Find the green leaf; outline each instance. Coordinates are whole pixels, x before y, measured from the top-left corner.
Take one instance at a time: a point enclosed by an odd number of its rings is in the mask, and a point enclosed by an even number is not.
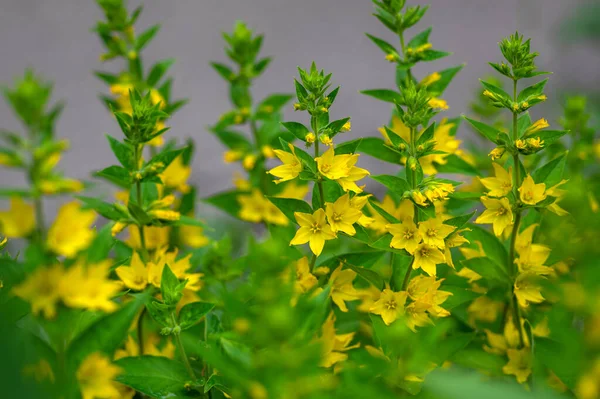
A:
[[[512,101],[512,97],[509,94],[499,87],[491,83],[486,82],[482,80],[480,80],[481,84],[483,85],[485,89],[496,95],[496,96],[505,100],[506,101]]]
[[[331,122],[320,131],[330,131],[329,136],[332,138],[340,132],[342,128],[350,119],[350,117],[347,117],[342,119],[336,120]]]
[[[482,135],[482,137],[486,138],[496,144],[499,144],[499,139],[501,132],[493,127],[486,124],[469,118],[465,116],[462,117],[471,124],[476,131]]]
[[[252,147],[252,145],[248,139],[241,133],[233,130],[227,130],[220,129],[212,131],[217,137],[224,145],[230,149],[235,150],[249,151]]]
[[[415,36],[408,42],[407,47],[408,48],[412,48],[414,49],[418,47],[428,43],[429,37],[431,33],[433,27],[429,27]]]
[[[179,325],[183,331],[184,330],[189,328],[196,324],[213,309],[215,305],[211,303],[203,302],[193,302],[183,306],[179,313]]]
[[[521,91],[518,95],[518,101],[521,102],[526,100],[531,97],[536,97],[542,95],[545,86],[549,79],[545,79],[528,87],[527,87]]]
[[[151,87],[155,87],[162,78],[169,68],[174,64],[175,60],[173,59],[167,59],[157,62],[152,68],[149,73],[148,77],[146,81],[147,85]],[[165,105],[167,104],[162,104]]]
[[[367,33],[366,32],[367,37],[372,41],[386,54],[397,54],[397,51],[394,46],[393,46],[382,39],[378,38]]]
[[[152,165],[160,163],[162,166],[156,169],[156,173],[161,173],[165,169],[180,155],[181,155],[184,150],[184,148],[180,149],[163,151],[152,158],[148,163],[148,165]]]
[[[399,177],[391,175],[376,175],[371,177],[372,179],[380,183],[386,187],[391,191],[397,194],[402,195],[406,191],[410,190],[410,187],[407,181]]]
[[[479,226],[473,224],[469,224],[470,231],[465,232],[464,235],[470,242],[472,244],[478,241],[482,244],[483,249],[487,257],[494,261],[497,265],[501,265],[504,269],[508,263],[508,254],[506,249],[502,243],[493,233]]]
[[[239,213],[241,208],[237,198],[241,195],[249,195],[249,193],[244,192],[235,190],[234,191],[230,191],[219,193],[205,199],[204,201],[222,210],[235,218],[239,218]]]
[[[481,171],[458,156],[454,154],[450,154],[444,158],[446,162],[445,164],[436,164],[436,168],[439,173],[449,173],[464,174],[472,176],[481,176]]]
[[[302,124],[298,122],[282,122],[281,124],[298,139],[305,142],[306,140],[306,135],[310,132],[308,128]]]
[[[454,77],[466,64],[463,64],[458,66],[446,69],[439,72],[441,78],[435,82],[427,86],[427,91],[433,95],[438,96],[442,94],[446,89]]]
[[[476,212],[477,211],[473,211],[473,212],[464,215],[458,216],[448,219],[446,219],[443,223],[447,225],[453,226],[459,229],[466,225],[472,218]]]
[[[185,280],[182,284],[172,271],[168,264],[165,264],[163,268],[161,280],[161,290],[162,298],[165,304],[169,306],[175,306],[179,302],[183,295],[183,290],[185,286]]]
[[[474,271],[479,274],[483,277],[490,281],[494,280],[503,283],[510,284],[510,279],[505,269],[492,260],[486,257],[478,257],[476,258],[466,259],[461,261],[462,265]]]
[[[116,378],[117,381],[138,391],[153,398],[159,398],[180,399],[190,398],[190,393],[187,387],[192,380],[185,367],[182,363],[165,357],[155,356],[140,356],[138,357],[126,357],[115,361],[115,364],[123,370]],[[204,383],[200,381],[196,384],[200,386]]]
[[[417,140],[416,145],[420,145],[424,144],[433,139],[434,134],[435,130],[435,122],[433,122],[421,133]]]
[[[152,222],[152,218],[136,203],[132,201],[128,201],[127,207],[132,217],[137,221],[139,225],[147,225]]]
[[[255,113],[255,118],[259,119],[270,118],[275,112],[279,112],[283,106],[287,103],[292,99],[292,95],[286,94],[272,94],[266,98],[258,105],[256,115]]]
[[[284,198],[274,197],[266,196],[277,208],[281,210],[284,215],[291,221],[295,224],[297,224],[294,214],[296,212],[312,214],[313,213],[312,209],[309,204],[302,200],[289,198]]]
[[[155,299],[152,299],[146,306],[148,312],[152,318],[154,320],[163,327],[172,328],[174,327],[173,322],[171,315],[172,310],[170,307]]]
[[[135,168],[133,156],[133,152],[130,146],[117,140],[109,135],[106,135],[108,140],[111,148],[116,157],[123,167],[129,170],[134,170]]]
[[[160,30],[160,26],[158,25],[154,25],[142,33],[138,36],[135,44],[135,48],[138,52],[142,50],[156,34]]]
[[[383,278],[376,272],[370,269],[349,264],[347,264],[346,267],[354,271],[361,277],[379,289],[383,289],[385,283]]]
[[[211,62],[210,64],[217,73],[227,81],[231,81],[235,76],[234,72],[226,65],[219,63],[215,62]]]
[[[347,154],[353,154],[357,152],[357,151],[360,147],[362,143],[363,138],[358,138],[360,139],[357,139],[345,142],[335,147],[335,153],[336,155]]]
[[[389,222],[392,223],[401,223],[401,221],[394,216],[389,213],[379,205],[378,204],[377,202],[373,200],[369,200],[370,205],[382,216]]]
[[[392,103],[396,104],[402,101],[402,97],[400,93],[392,90],[386,89],[374,89],[372,90],[368,90],[360,91],[360,93],[370,96],[383,101]]]
[[[95,173],[94,174],[95,176],[103,178],[117,185],[122,188],[129,189],[131,182],[130,175],[128,170],[120,166],[113,165]]]
[[[544,141],[543,146],[545,147],[559,140],[563,136],[569,132],[566,130],[544,130],[529,134],[524,137],[532,137],[539,138]]]
[[[422,53],[420,54],[419,59],[423,61],[433,61],[451,55],[452,53],[437,50],[433,50],[429,49],[431,50],[426,50]]]
[[[502,369],[506,362],[504,358],[497,355],[486,352],[481,349],[467,348],[454,354],[451,358],[452,362],[467,368],[484,371],[492,375],[499,376],[503,375]]]
[[[124,305],[115,312],[102,317],[92,324],[70,344],[67,350],[67,357],[71,370],[76,370],[80,363],[90,354],[96,352],[101,352],[112,358],[113,354],[124,342],[132,322],[142,307],[149,297],[147,294],[140,294],[132,301]]]
[[[120,211],[114,207],[114,205],[103,201],[96,198],[83,196],[76,196],[76,198],[83,202],[86,208],[89,208],[94,210],[104,217],[111,220],[119,220],[127,217],[128,216]]]
[[[367,137],[363,138],[360,144],[360,150],[361,152],[381,160],[391,163],[400,165],[401,155],[393,150],[386,146],[384,141],[382,139],[375,137]]]
[[[564,153],[542,166],[538,168],[534,171],[532,176],[535,182],[542,182],[546,184],[546,189],[554,186],[562,180],[564,172],[566,165],[567,155],[568,154]]]

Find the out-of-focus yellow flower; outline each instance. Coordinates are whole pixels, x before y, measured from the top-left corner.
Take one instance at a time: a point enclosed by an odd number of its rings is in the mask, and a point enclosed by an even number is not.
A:
[[[440,98],[434,97],[433,97],[428,101],[428,105],[432,108],[442,110],[447,110],[450,108],[449,107],[446,101]]]
[[[30,303],[34,315],[42,313],[44,317],[49,319],[55,317],[56,313],[56,304],[60,301],[61,295],[59,288],[64,271],[62,265],[57,264],[49,267],[40,266],[34,272],[29,274],[26,280],[13,288],[13,294]]]
[[[341,334],[336,334],[335,325],[335,316],[333,312],[331,312],[322,327],[322,334],[319,340],[322,345],[322,358],[321,367],[331,367],[346,360],[348,356],[345,352],[353,348],[357,348],[360,344],[350,345],[355,333]]]
[[[146,246],[146,250],[153,250],[167,245],[169,241],[170,227],[144,226],[143,228]],[[131,225],[128,229],[129,237],[125,242],[132,248],[140,250],[141,248],[141,242],[139,232],[139,227]]]
[[[531,348],[523,348],[521,349],[508,349],[507,354],[509,361],[502,369],[505,374],[510,375],[514,375],[519,383],[525,383],[531,373]]]
[[[253,170],[257,160],[257,156],[254,154],[246,154],[242,162],[242,166],[248,171],[249,171]]]
[[[116,303],[111,299],[121,290],[121,285],[119,282],[109,279],[110,269],[112,263],[109,259],[98,263],[85,265],[82,261],[78,261],[65,272],[60,283],[60,293],[65,304],[70,307],[97,311],[112,312],[118,308]]]
[[[308,259],[307,257],[303,257],[296,262],[295,267],[296,274],[295,285],[295,291],[298,293],[305,293],[309,291],[318,284],[318,280],[310,271]]]
[[[440,80],[442,75],[438,72],[433,72],[432,74],[428,75],[422,79],[419,85],[422,86],[426,87]]]
[[[520,306],[524,308],[528,307],[529,303],[542,303],[545,299],[540,292],[541,288],[538,282],[540,278],[535,272],[525,272],[518,275],[514,284],[514,292]]]
[[[91,227],[97,217],[93,210],[83,210],[78,202],[70,202],[61,207],[53,224],[48,231],[47,244],[49,249],[56,253],[70,258],[75,256],[78,252],[88,247],[95,235]]]
[[[118,277],[122,280],[126,287],[134,290],[141,291],[148,285],[148,271],[146,266],[137,252],[133,250],[131,261],[129,266],[119,266],[115,271]]]
[[[44,359],[40,359],[37,363],[33,364],[26,365],[23,369],[23,374],[27,376],[31,376],[39,383],[46,381],[53,383],[55,382],[55,378],[54,373],[51,366],[48,361]]]
[[[403,199],[397,207],[391,196],[386,195],[381,203],[376,204],[388,213],[400,221],[413,220],[414,216],[414,205],[409,199]],[[368,227],[369,229],[373,230],[378,234],[383,234],[387,232],[388,221],[369,205],[369,207],[373,220]]]
[[[495,301],[485,295],[477,298],[472,302],[467,309],[469,316],[469,323],[474,325],[475,321],[481,321],[487,323],[493,323],[498,317],[504,309],[504,303],[499,301]]]
[[[179,237],[182,243],[183,244],[192,248],[200,248],[206,246],[210,242],[209,238],[204,235],[204,231],[203,227],[199,226],[187,225],[180,225],[179,228]]]
[[[354,287],[353,282],[357,275],[357,273],[349,269],[342,270],[342,264],[340,264],[332,273],[329,280],[329,284],[331,285],[331,293],[330,293],[332,300],[339,308],[343,312],[347,312],[348,309],[345,303],[347,301],[351,301],[359,299],[358,293]]]
[[[78,369],[76,375],[81,390],[82,398],[85,399],[111,398],[117,398],[121,397],[120,393],[114,381],[115,377],[123,371],[111,362],[106,356],[97,352],[86,357]]]
[[[24,201],[19,197],[11,197],[10,202],[10,208],[7,210],[0,211],[0,232],[5,236],[11,238],[21,238],[26,237],[33,232],[36,226],[34,207]]]
[[[189,192],[190,188],[187,184],[187,181],[191,173],[191,167],[184,164],[182,156],[180,155],[173,160],[169,165],[159,176],[166,187],[177,190],[183,193]]]

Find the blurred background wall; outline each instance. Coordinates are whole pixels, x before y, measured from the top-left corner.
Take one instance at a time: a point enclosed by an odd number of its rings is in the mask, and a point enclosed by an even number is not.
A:
[[[169,1],[147,0],[139,25],[144,28],[155,23],[162,23],[162,30],[144,53],[147,62],[172,57],[178,60],[169,73],[175,77],[173,96],[190,98],[190,102],[168,123],[173,129],[166,134],[183,139],[191,136],[198,143],[192,179],[204,196],[229,188],[234,167],[222,163],[223,147],[206,130],[206,126],[215,122],[229,107],[226,85],[208,65],[210,60],[225,61],[221,32],[231,30],[236,19],[245,20],[253,30],[266,34],[262,54],[275,56],[274,61],[255,87],[254,94],[257,100],[272,92],[292,92],[296,66],[308,67],[312,60],[333,74],[333,83],[343,86],[331,114],[336,118],[352,115],[353,128],[349,138],[378,134],[376,128],[389,120],[389,107],[357,92],[362,89],[394,86],[394,67],[383,59],[384,55],[363,34],[368,32],[391,41],[394,37],[371,15],[372,7],[370,0],[185,0]],[[100,42],[90,29],[103,15],[93,0],[0,0],[0,84],[7,86],[29,66],[55,83],[55,99],[66,100],[67,106],[58,123],[57,135],[70,140],[72,149],[66,153],[60,165],[67,175],[81,179],[89,178],[89,172],[114,163],[104,133],[119,135],[118,126],[97,97],[106,87],[91,74],[96,69],[114,69],[119,66],[99,63]],[[572,18],[584,1],[568,0],[430,0],[408,2],[432,5],[420,27],[434,26],[431,40],[435,48],[453,52],[452,56],[433,63],[430,70],[417,70],[419,78],[432,71],[463,63],[467,65],[448,88],[445,97],[450,104],[449,117],[469,112],[469,105],[479,88],[478,79],[493,72],[486,62],[502,59],[496,43],[517,29],[532,39],[532,48],[541,53],[538,62],[540,69],[555,71],[548,86],[550,98],[544,113],[553,125],[560,114],[560,97],[567,88],[571,91],[595,89],[600,81],[600,52],[598,44],[576,37],[579,32],[598,25],[597,19],[565,27],[564,20]],[[11,130],[21,128],[5,103],[0,101],[0,127]],[[23,183],[21,175],[0,170],[0,186],[15,186]],[[469,140],[470,133],[464,125],[458,133],[463,140]],[[375,162],[364,156],[360,165],[370,168]],[[382,172],[396,168],[379,165],[373,171]],[[288,110],[285,116],[289,121],[300,116]],[[586,4],[597,11],[599,1]],[[409,37],[419,31],[410,30]]]

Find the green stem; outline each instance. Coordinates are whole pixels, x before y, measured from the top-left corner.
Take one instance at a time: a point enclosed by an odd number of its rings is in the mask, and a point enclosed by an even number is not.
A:
[[[140,238],[142,260],[147,262],[149,259],[149,254],[147,249],[144,229],[143,225],[137,225],[138,229]],[[139,145],[135,144],[134,147],[134,156],[136,168],[139,168],[141,163],[141,158],[143,151],[143,144]],[[135,188],[136,186],[136,199],[138,206],[143,207],[142,198],[141,182],[136,178]]]
[[[315,254],[313,254],[311,260],[309,270],[310,268],[311,273],[314,272],[314,268],[316,263],[317,255]]]
[[[258,132],[258,128],[255,120],[251,118],[250,125],[250,129],[255,143],[255,147],[259,149],[260,142]],[[264,195],[268,195],[268,177],[264,170],[264,160],[263,162],[263,171],[260,175],[260,184],[261,190]]]
[[[139,349],[139,356],[142,356],[144,353],[144,348],[143,327],[143,319],[145,315],[146,311],[146,307],[144,307],[141,312],[138,319],[137,324],[137,333]]]
[[[401,291],[406,291],[410,278],[410,277],[413,267],[414,262],[415,260],[413,255],[413,259],[412,261],[408,266],[407,270],[404,277],[401,289]]]
[[[413,266],[415,260],[413,255],[413,260],[409,265],[403,280],[402,287],[401,291],[405,291],[408,285]],[[415,154],[415,139],[416,131],[415,127],[411,127],[410,132],[410,151],[411,155]],[[411,189],[415,190],[416,186],[416,172],[411,169],[410,172],[412,176],[411,183]],[[417,226],[419,222],[418,208],[414,205],[414,222]]]
[[[44,217],[43,204],[41,194],[36,193],[34,200],[34,205],[35,211],[37,236],[40,243],[44,243],[45,237],[45,224]]]
[[[406,62],[408,61],[408,58],[406,54],[406,50],[404,36],[404,31],[400,30],[398,33],[400,40],[401,48],[403,57],[403,61]],[[412,79],[412,73],[410,68],[408,68],[407,71],[407,84],[409,84]]]
[[[521,211],[519,207],[519,194],[518,189],[520,185],[521,178],[520,173],[520,164],[518,152],[516,150],[513,154],[513,192],[517,206],[515,213],[515,218],[510,238],[510,242],[508,263],[508,269],[513,281],[511,289],[511,299],[513,311],[513,322],[515,327],[519,333],[519,342],[521,349],[525,344],[521,323],[521,317],[519,305],[514,290],[514,283],[517,277],[518,271],[515,264],[515,258],[516,254],[515,247],[521,220]],[[514,144],[518,138],[518,113],[513,110],[513,123],[512,140]],[[517,102],[517,80],[513,79],[513,101]]]
[[[196,378],[193,368],[192,368],[186,353],[179,333],[174,333],[174,337],[178,347],[181,357],[190,376],[195,382]],[[176,319],[174,313],[171,313],[171,317],[173,325],[177,325]]]
[[[318,117],[311,116],[311,126],[316,138],[314,144],[314,158],[319,157],[319,147],[318,128],[319,130],[318,121]],[[318,188],[321,207],[325,207],[324,194],[323,185],[320,175],[317,183]]]

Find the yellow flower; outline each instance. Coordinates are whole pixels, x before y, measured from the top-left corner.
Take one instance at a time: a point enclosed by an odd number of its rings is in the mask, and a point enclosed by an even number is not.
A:
[[[491,157],[492,161],[495,160],[499,159],[503,156],[505,152],[505,148],[503,147],[497,147],[495,148],[487,155]]]
[[[11,197],[9,210],[0,211],[0,232],[7,237],[12,238],[23,238],[28,236],[35,229],[36,225],[34,207],[28,204],[19,197]]]
[[[255,154],[247,154],[244,158],[242,164],[245,170],[251,171],[254,167],[256,163],[257,157]]]
[[[347,121],[342,127],[340,131],[341,132],[346,132],[351,131],[351,121]]]
[[[412,255],[415,251],[422,239],[421,233],[413,221],[408,219],[398,224],[391,224],[387,225],[387,229],[393,236],[389,247],[400,249],[404,249]]]
[[[446,101],[442,99],[436,97],[432,97],[428,102],[428,104],[431,108],[443,110],[447,110],[450,108],[449,107]]]
[[[315,159],[317,162],[318,169],[321,174],[331,180],[337,180],[343,177],[347,177],[350,172],[350,168],[348,165],[352,156],[353,157],[357,158],[358,154],[352,155],[347,154],[339,155],[335,155],[333,145],[328,150],[319,157]]]
[[[544,200],[546,197],[545,191],[546,185],[543,183],[536,184],[531,176],[532,175],[528,175],[523,181],[520,188],[518,190],[520,194],[520,198],[523,203],[530,205],[534,205]]]
[[[371,173],[365,169],[354,166],[358,159],[358,154],[353,154],[349,160],[347,165],[349,169],[348,175],[344,177],[339,178],[337,181],[344,190],[345,191],[351,191],[355,193],[362,193],[364,185],[360,188],[355,182],[362,179]]]
[[[115,271],[118,277],[122,280],[126,287],[138,291],[142,291],[148,285],[148,271],[144,263],[141,259],[138,253],[134,249],[132,256],[130,266],[119,266]]]
[[[514,292],[518,302],[521,307],[525,308],[529,306],[529,303],[542,303],[545,299],[540,292],[541,288],[538,282],[540,278],[535,272],[525,272],[518,275],[514,284]]]
[[[296,262],[295,269],[296,270],[295,291],[298,293],[305,293],[309,291],[318,284],[318,280],[310,271],[308,259],[307,257],[303,257]]]
[[[371,313],[380,315],[385,324],[388,325],[392,324],[398,317],[404,315],[405,310],[404,307],[409,294],[405,291],[395,292],[387,288],[382,291],[380,298],[373,304],[370,310]]]
[[[301,199],[305,198],[306,194],[308,193],[309,189],[308,185],[304,184],[298,184],[293,181],[286,183],[283,187],[282,191],[275,197],[284,198]]]
[[[320,138],[320,142],[328,146],[333,146],[333,140],[326,134],[321,134],[319,140]]]
[[[422,79],[419,85],[422,86],[426,87],[440,80],[441,76],[439,72],[433,72],[432,74],[428,75]]]
[[[473,325],[477,321],[481,321],[487,323],[492,323],[497,320],[498,316],[504,309],[504,303],[499,301],[495,301],[485,295],[477,298],[468,306],[467,311],[469,315],[469,323]]]
[[[377,204],[388,213],[401,221],[410,220],[414,220],[414,206],[413,202],[407,199],[402,200],[397,207],[391,196],[386,195],[381,203]],[[387,225],[390,223],[374,209],[369,205],[373,221],[368,227],[379,234],[383,234],[387,232]]]
[[[326,215],[324,209],[318,209],[312,214],[296,212],[294,213],[296,220],[300,226],[290,244],[291,245],[300,245],[308,242],[311,250],[316,256],[320,255],[324,246],[326,240],[330,240],[337,237],[331,228],[326,222]]]
[[[166,187],[177,190],[183,193],[189,192],[190,188],[187,184],[187,181],[191,173],[191,168],[189,165],[185,165],[183,161],[183,157],[180,155],[172,161],[169,165],[159,176]]]
[[[181,225],[179,228],[179,238],[183,244],[192,248],[200,248],[206,246],[210,242],[209,238],[204,235],[204,229],[200,226],[185,225]]]
[[[295,153],[295,148],[292,144],[288,144],[291,152],[287,152],[282,150],[274,150],[276,157],[284,164],[271,169],[268,173],[279,178],[280,179],[273,181],[277,184],[294,179],[302,172],[303,168],[301,161],[298,158]]]
[[[225,163],[232,163],[242,159],[242,158],[244,154],[242,151],[238,150],[229,150],[223,153],[223,159]]]
[[[119,282],[109,279],[110,269],[112,263],[109,259],[99,263],[84,265],[82,261],[78,261],[65,272],[60,283],[60,292],[64,303],[69,307],[108,312],[111,312],[117,309],[117,304],[111,300],[121,289],[121,285]]]
[[[414,253],[414,258],[412,268],[417,269],[422,268],[428,275],[432,276],[436,276],[436,265],[445,262],[445,259],[443,254],[440,250],[433,246],[423,243],[419,244]]]
[[[353,286],[353,281],[357,275],[357,273],[349,269],[342,270],[342,263],[332,273],[329,280],[329,284],[331,285],[331,292],[330,294],[333,302],[339,307],[342,312],[347,312],[348,310],[344,301],[351,301],[359,299],[359,295],[357,291]]]
[[[325,203],[327,219],[334,233],[341,231],[351,236],[355,235],[356,231],[353,224],[359,220],[362,215],[361,211],[351,207],[349,194],[348,193],[336,199],[335,203]]]
[[[531,349],[526,347],[522,349],[508,349],[507,354],[509,361],[502,369],[505,374],[510,375],[514,375],[519,383],[525,383],[531,373]]]
[[[369,313],[371,308],[380,297],[382,292],[376,287],[371,284],[368,288],[364,289],[358,289],[357,292],[359,299],[362,302],[355,309],[360,312]]]
[[[54,373],[50,364],[46,359],[40,359],[37,363],[33,364],[26,365],[23,370],[24,375],[35,377],[36,382],[40,383],[47,380],[54,384],[55,378]]]
[[[96,352],[87,356],[79,367],[76,374],[83,399],[117,398],[121,397],[120,393],[114,380],[116,376],[123,372],[120,368],[111,363],[109,359],[103,354]]]
[[[528,127],[524,133],[524,137],[534,133],[546,128],[550,126],[546,119],[542,118],[541,118],[534,123]]]
[[[350,206],[360,211],[361,211],[368,202],[369,195],[361,196],[355,195],[350,201]],[[361,216],[357,222],[360,226],[366,227],[370,226],[374,219],[368,216],[361,212]]]
[[[38,315],[41,312],[46,319],[54,318],[56,314],[56,305],[61,297],[59,288],[63,273],[63,269],[61,265],[54,265],[47,267],[40,266],[33,272],[29,274],[25,281],[14,287],[12,291],[14,295],[30,303],[34,315]]]
[[[267,158],[275,158],[275,154],[273,149],[271,146],[267,145],[263,145],[261,148],[261,152],[264,157]]]
[[[167,245],[169,241],[170,227],[144,226],[143,229],[146,242],[146,249],[153,250]],[[141,249],[141,242],[139,232],[139,227],[131,225],[128,229],[129,237],[125,242],[134,249]]]
[[[346,360],[348,356],[345,352],[353,348],[357,348],[360,344],[349,346],[356,333],[339,334],[341,335],[336,334],[335,325],[335,316],[333,312],[331,312],[322,327],[322,334],[320,340],[322,347],[321,349],[323,358],[321,364],[322,367],[331,367]]]
[[[544,265],[550,254],[551,250],[549,247],[537,244],[532,244],[521,250],[519,258],[514,261],[518,266],[520,272],[533,272],[539,275],[554,275],[554,269]]]
[[[204,275],[201,273],[188,273],[188,271],[192,266],[190,262],[191,254],[189,254],[182,258],[177,259],[178,249],[167,253],[167,247],[159,249],[154,255],[154,259],[148,264],[148,282],[158,288],[160,288],[163,269],[166,264],[177,278],[182,280],[187,279],[188,281],[184,291],[199,291],[203,285],[201,279]]]
[[[306,134],[305,139],[306,143],[311,144],[315,142],[316,141],[316,137],[314,133],[312,132],[310,132]]]
[[[481,197],[481,200],[487,209],[475,220],[475,223],[480,224],[493,224],[493,230],[496,236],[501,236],[501,235],[505,228],[513,223],[513,215],[509,201],[506,197],[499,199]]]
[[[492,162],[493,167],[495,171],[495,177],[480,178],[479,179],[483,186],[489,190],[487,195],[493,197],[503,197],[507,195],[512,189],[512,167],[507,171],[501,166],[498,163]]]
[[[57,254],[70,258],[76,255],[80,251],[88,247],[93,239],[95,234],[91,227],[97,217],[93,210],[83,210],[78,202],[71,202],[62,206],[59,210],[56,218],[48,233],[47,242],[48,248]]]
[[[419,230],[423,239],[423,242],[431,246],[441,249],[445,248],[444,239],[454,231],[455,227],[448,225],[443,224],[442,218],[438,216],[419,223]]]
[[[416,190],[411,193],[411,196],[416,205],[423,206],[428,206],[427,197],[422,193],[420,191]]]
[[[238,195],[237,200],[241,207],[238,215],[243,220],[254,223],[264,222],[284,226],[288,224],[288,221],[284,214],[261,193],[259,189],[254,189],[250,194]]]
[[[389,130],[404,140],[404,141],[409,142],[410,140],[410,130],[402,121],[397,115],[393,115],[391,123]],[[391,145],[392,143],[388,135],[388,131],[382,127],[378,129],[384,138],[386,144]]]

